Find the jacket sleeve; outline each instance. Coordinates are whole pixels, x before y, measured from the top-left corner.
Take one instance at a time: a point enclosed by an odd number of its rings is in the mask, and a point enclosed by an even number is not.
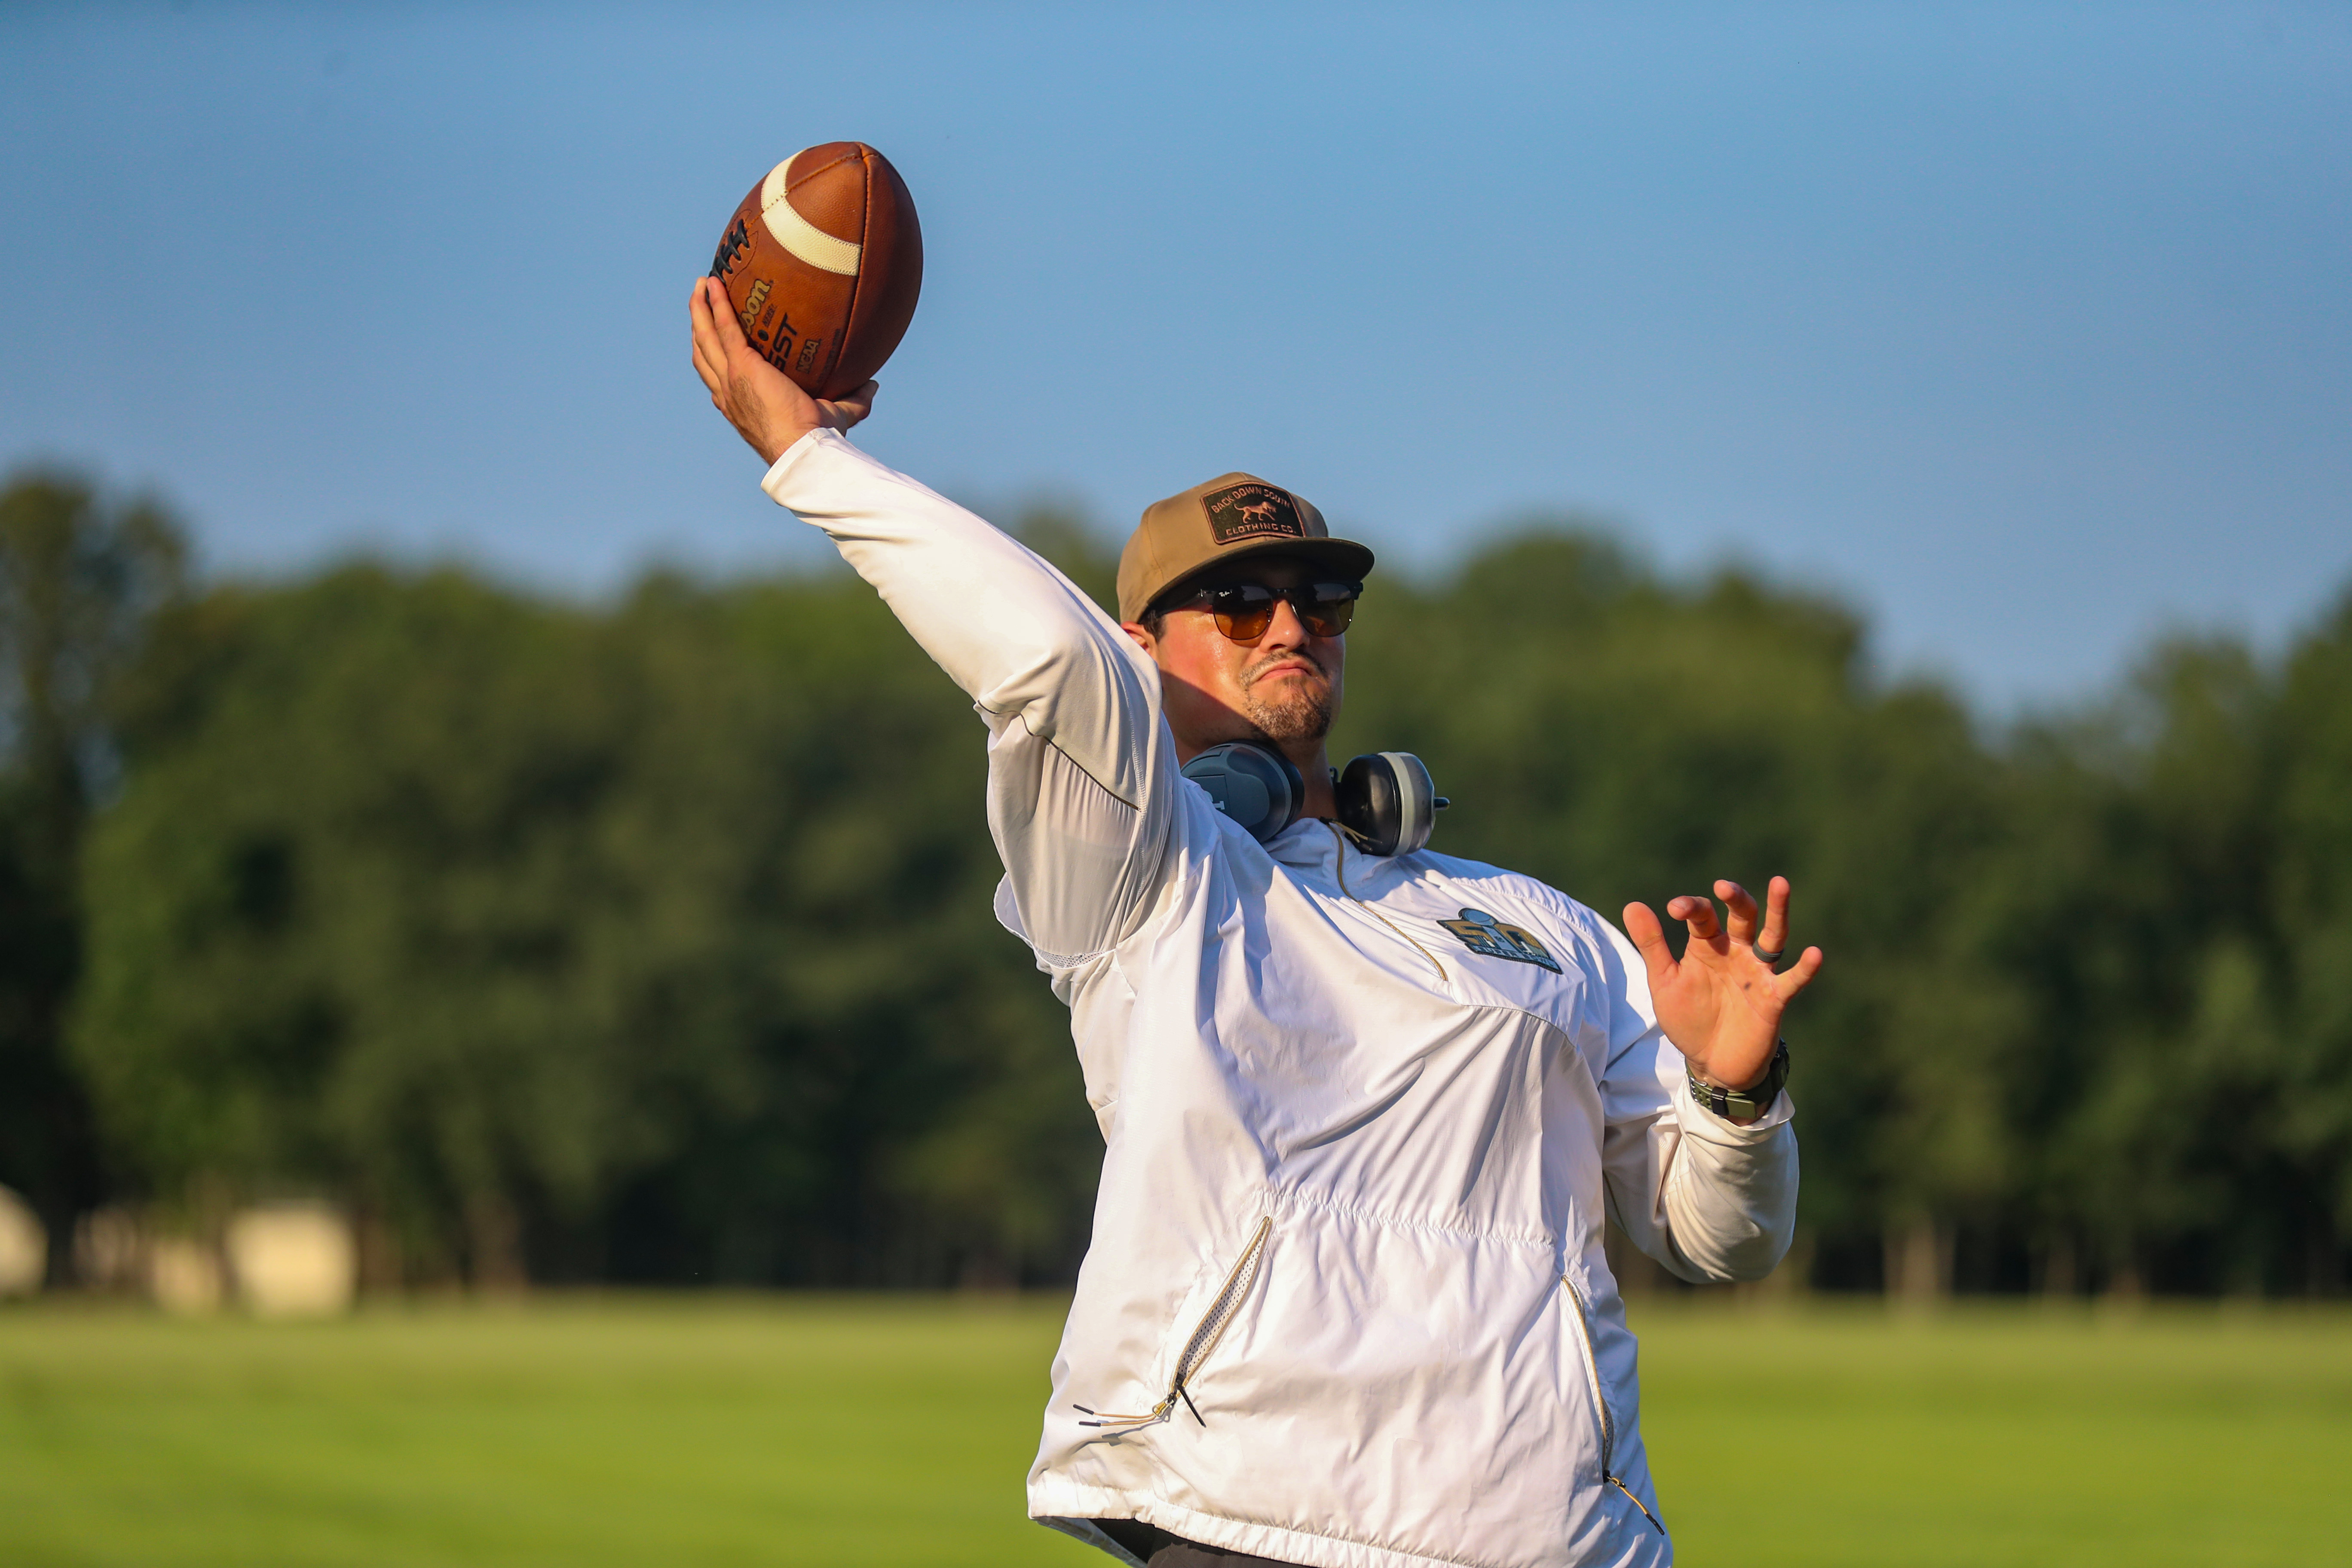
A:
[[[1176,771],[1155,668],[1113,621],[1051,564],[980,518],[859,451],[836,431],[806,435],[773,464],[761,487],[774,500],[824,532],[927,652],[971,700],[989,730],[988,821],[1004,866],[1016,929],[1048,963],[1068,963],[1118,944],[1139,926],[1169,867]]]
[[[1700,1105],[1689,1092],[1685,1059],[1660,1030],[1639,952],[1616,927],[1594,914],[1609,1011],[1610,1056],[1601,1088],[1604,1117],[1603,1158],[1610,1216],[1639,1248],[1679,1277],[1699,1283],[1761,1279],[1780,1261],[1793,1239],[1799,1167],[1792,1100],[1785,1089],[1769,1110],[1751,1125],[1740,1126]]]

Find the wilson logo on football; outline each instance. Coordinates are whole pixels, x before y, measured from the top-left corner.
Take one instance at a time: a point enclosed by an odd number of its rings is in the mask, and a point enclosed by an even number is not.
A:
[[[768,279],[756,281],[740,312],[740,320],[747,334],[764,341],[767,332],[760,324],[761,314],[772,287]]]

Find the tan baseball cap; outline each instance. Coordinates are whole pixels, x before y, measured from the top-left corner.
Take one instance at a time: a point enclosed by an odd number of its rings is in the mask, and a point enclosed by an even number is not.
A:
[[[1360,543],[1330,537],[1322,515],[1309,501],[1246,472],[1226,474],[1149,506],[1122,552],[1117,584],[1120,619],[1137,622],[1153,600],[1172,586],[1209,566],[1253,555],[1281,554],[1326,563],[1352,582],[1363,579],[1375,564],[1372,551]]]

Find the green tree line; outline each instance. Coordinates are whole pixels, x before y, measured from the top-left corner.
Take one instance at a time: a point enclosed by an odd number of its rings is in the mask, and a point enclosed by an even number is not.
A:
[[[351,564],[286,581],[192,583],[163,513],[54,474],[23,476],[1,496],[0,1181],[33,1196],[61,1251],[79,1215],[117,1202],[195,1232],[254,1199],[325,1195],[356,1215],[372,1284],[551,1280],[917,1286],[1066,1280],[1085,1247],[1098,1150],[1057,1004],[989,908],[997,869],[982,821],[983,733],[961,697],[846,572],[717,583],[653,573],[615,603],[589,606],[514,590],[465,571]],[[1784,871],[1832,963],[1791,1029],[1806,1168],[1798,1275],[1824,1289],[2324,1293],[2341,1289],[2352,1188],[2352,595],[2272,660],[2224,638],[2165,642],[2108,698],[2061,719],[1991,727],[1936,683],[1879,679],[1850,608],[1741,572],[1662,575],[1591,530],[1536,521],[1435,578],[1382,573],[1359,615],[1338,753],[1417,751],[1454,800],[1436,847],[1528,870],[1601,910]],[[1033,510],[1018,531],[1105,597],[1112,567],[1099,537],[1071,515]]]

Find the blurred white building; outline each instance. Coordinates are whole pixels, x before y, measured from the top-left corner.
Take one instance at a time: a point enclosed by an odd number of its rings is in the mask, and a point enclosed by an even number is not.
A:
[[[146,1251],[148,1287],[155,1301],[168,1311],[182,1314],[203,1314],[218,1310],[225,1294],[222,1270],[216,1251],[203,1242],[183,1237],[168,1236],[154,1237]]]
[[[351,1308],[356,1286],[357,1251],[351,1225],[340,1212],[321,1204],[286,1204],[245,1210],[232,1218],[225,1236],[229,1270],[239,1299],[247,1309],[262,1317],[326,1316],[342,1313]]]
[[[47,1240],[46,1229],[29,1205],[12,1190],[0,1185],[0,1297],[31,1294],[40,1289],[46,1278]]]

